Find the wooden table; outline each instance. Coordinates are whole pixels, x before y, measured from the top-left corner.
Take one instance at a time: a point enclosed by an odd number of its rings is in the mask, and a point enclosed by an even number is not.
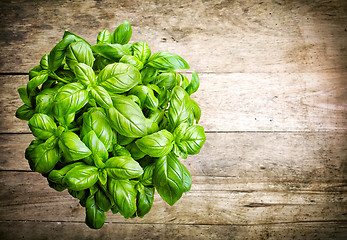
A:
[[[225,0],[201,1],[132,1],[128,0],[118,1],[28,1],[0,1],[1,9],[0,122],[0,239],[347,239],[347,124],[347,90],[347,1],[336,0],[330,1],[282,1],[231,1]],[[84,223],[84,209],[66,191],[61,193],[54,191],[40,174],[31,172],[24,155],[24,150],[33,138],[25,122],[14,118],[15,110],[22,104],[15,90],[28,82],[28,72],[61,38],[66,28],[94,44],[98,32],[104,29],[112,30],[126,19],[133,25],[133,36],[131,42],[147,41],[153,52],[165,50],[179,54],[190,63],[191,71],[197,71],[201,79],[201,88],[193,97],[202,107],[201,125],[205,127],[207,140],[200,154],[183,161],[192,174],[193,184],[191,191],[172,207],[156,196],[152,211],[143,219],[125,219],[118,215],[107,214],[107,222],[101,230],[89,230]]]

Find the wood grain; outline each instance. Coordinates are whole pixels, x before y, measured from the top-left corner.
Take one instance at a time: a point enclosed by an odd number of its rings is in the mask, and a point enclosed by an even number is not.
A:
[[[10,222],[0,222],[0,235],[5,239],[28,239],[28,236],[36,236],[35,240],[52,239],[63,240],[67,239],[66,233],[69,233],[69,239],[99,239],[110,240],[117,236],[117,238],[126,240],[147,239],[181,239],[185,240],[200,239],[209,239],[244,240],[246,236],[253,236],[249,239],[267,240],[276,239],[329,239],[344,240],[346,237],[346,227],[345,223],[317,222],[306,223],[251,225],[244,226],[242,225],[216,225],[166,224],[136,224],[114,223],[106,223],[103,228],[97,231],[89,229],[84,223],[74,222],[50,222],[12,221]]]
[[[182,161],[188,168],[193,176],[202,176],[227,177],[237,181],[245,179],[261,179],[272,182],[293,181],[293,186],[295,186],[295,182],[300,181],[309,184],[312,182],[347,181],[347,152],[345,146],[346,133],[340,133],[248,133],[244,133],[207,133],[207,141],[199,154]],[[30,170],[27,162],[24,158],[24,153],[25,149],[33,138],[31,134],[5,134],[0,136],[0,148],[3,152],[0,156],[0,170],[8,170],[15,171],[17,170],[26,171]],[[219,186],[228,187],[220,182],[214,181],[208,184]]]
[[[347,73],[302,73],[298,74],[276,73],[253,73],[217,74],[200,74],[200,90],[191,96],[200,104],[202,112],[200,124],[208,131],[321,131],[346,129],[347,123],[346,113],[347,107],[347,92],[345,86]],[[17,93],[18,87],[26,86],[28,76],[14,75],[16,76],[0,76],[0,89],[3,89],[0,98],[0,133],[11,133],[15,132],[24,133],[30,132],[27,126],[27,122],[17,119],[14,115],[17,108],[23,104]]]
[[[193,178],[194,186],[189,193],[185,193],[177,204],[172,207],[166,203],[156,194],[152,210],[143,218],[125,219],[121,216],[107,213],[107,222],[126,223],[204,224],[212,225],[217,224],[253,224],[282,223],[328,221],[347,221],[346,185],[339,183],[328,184],[326,188],[318,191],[303,191],[299,189],[292,191],[278,191],[274,186],[262,185],[263,189],[254,190],[247,182],[242,184],[241,190],[233,190],[233,180],[226,178],[220,180],[231,189],[215,189],[215,185],[199,182],[199,178]],[[60,221],[84,221],[85,209],[79,206],[78,200],[69,197],[67,191],[59,192],[49,188],[46,181],[38,173],[1,172],[0,182],[3,187],[0,191],[0,197],[2,204],[0,208],[0,213],[2,220]]]
[[[346,66],[346,40],[347,35],[345,23],[347,19],[346,10],[346,1],[282,1],[231,1],[225,0],[203,1],[187,1],[183,0],[171,1],[136,1],[124,0],[115,2],[110,0],[106,1],[81,0],[73,1],[1,1],[1,24],[3,29],[0,33],[0,54],[7,57],[1,58],[0,72],[26,72],[39,63],[40,58],[52,48],[62,38],[64,30],[67,29],[81,36],[93,44],[96,42],[97,33],[104,29],[113,30],[126,19],[133,25],[133,35],[132,42],[147,41],[153,52],[165,50],[176,52],[189,62],[193,71],[205,72],[322,72],[344,70]]]

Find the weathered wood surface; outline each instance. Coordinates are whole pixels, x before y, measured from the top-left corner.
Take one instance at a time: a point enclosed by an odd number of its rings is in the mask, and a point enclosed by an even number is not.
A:
[[[116,1],[66,1],[1,1],[2,13],[2,23],[5,28],[1,33],[0,56],[7,56],[1,58],[0,72],[26,72],[38,63],[42,55],[50,51],[55,43],[61,40],[65,28],[83,37],[91,43],[95,43],[98,32],[104,29],[114,30],[125,18],[133,25],[133,42],[146,40],[154,52],[161,50],[172,51],[180,55],[190,63],[193,70],[201,72],[323,72],[344,69],[346,65],[346,33],[343,23],[347,21],[346,10],[346,1],[335,0],[331,1],[310,0],[300,1],[233,1],[225,0],[203,1],[187,1],[183,0],[173,1],[132,1],[128,0]]]
[[[91,0],[63,1],[19,1],[1,1],[0,55],[0,186],[0,239],[220,239],[347,239],[347,151],[346,147],[347,95],[347,50],[347,1],[269,1],[232,1],[224,0],[202,1],[128,1],[95,1]],[[192,71],[197,71],[201,78],[200,90],[192,96],[200,105],[203,113],[201,123],[207,131],[207,141],[200,154],[183,161],[192,174],[193,188],[171,208],[157,195],[152,211],[143,219],[125,219],[108,213],[106,226],[95,232],[84,225],[84,210],[65,192],[60,193],[50,189],[44,178],[30,170],[24,156],[24,150],[33,138],[29,133],[26,123],[14,118],[15,110],[22,104],[15,90],[27,82],[26,73],[37,64],[42,55],[50,50],[61,38],[65,28],[94,43],[98,32],[106,28],[112,31],[126,18],[133,26],[132,42],[147,41],[153,52],[167,50],[179,54],[189,62]]]
[[[269,74],[259,73],[208,74],[200,74],[200,90],[191,96],[200,104],[202,112],[200,124],[208,131],[303,131],[336,130],[346,129],[347,123],[346,113],[347,107],[346,101],[347,97],[346,85],[347,73],[292,73],[273,73]],[[18,119],[14,116],[16,109],[23,104],[17,93],[18,87],[26,86],[28,76],[20,76],[0,76],[0,87],[3,91],[0,97],[0,115],[2,119],[0,126],[0,133],[11,133],[15,132],[24,133],[30,132],[26,122]]]

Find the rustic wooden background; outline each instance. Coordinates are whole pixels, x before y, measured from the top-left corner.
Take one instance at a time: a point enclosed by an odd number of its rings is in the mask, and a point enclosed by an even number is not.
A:
[[[7,1],[1,0],[0,61],[0,134],[0,239],[347,239],[347,90],[347,0],[322,1],[298,0],[294,1],[274,0],[245,1],[217,0],[105,1],[101,0],[69,1]],[[184,161],[192,174],[193,186],[172,208],[157,196],[152,210],[145,218],[125,220],[118,215],[107,214],[107,222],[101,230],[89,230],[84,223],[84,209],[65,192],[59,193],[50,188],[40,174],[31,172],[24,156],[24,150],[33,138],[25,122],[14,118],[15,110],[22,104],[15,89],[26,84],[29,70],[39,63],[41,56],[49,51],[61,38],[66,28],[95,44],[98,31],[105,29],[113,30],[126,19],[133,25],[132,42],[147,41],[153,51],[166,50],[179,54],[190,63],[191,71],[198,71],[201,79],[201,89],[193,96],[202,108],[202,124],[206,130],[207,140],[201,154]]]

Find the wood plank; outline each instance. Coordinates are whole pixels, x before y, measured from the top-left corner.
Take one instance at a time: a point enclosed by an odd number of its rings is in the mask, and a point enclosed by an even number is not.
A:
[[[234,180],[255,179],[261,179],[265,181],[279,182],[284,181],[291,181],[295,182],[299,181],[309,183],[317,181],[346,181],[347,173],[347,152],[345,146],[346,133],[330,133],[206,133],[207,141],[199,154],[182,161],[188,168],[193,176],[205,176],[228,177]],[[24,156],[25,149],[33,138],[30,134],[2,134],[0,137],[0,170],[30,170],[27,162]]]
[[[200,239],[234,239],[232,240],[255,239],[259,240],[284,239],[346,239],[347,231],[345,223],[325,222],[263,225],[250,226],[230,225],[192,225],[172,224],[168,225],[164,224],[136,224],[114,223],[106,223],[99,231],[91,230],[82,223],[74,222],[30,222],[32,221],[18,222],[13,221],[9,222],[0,222],[0,236],[4,239],[31,239],[35,240],[50,239],[64,240],[68,238],[71,239],[103,239],[107,240],[116,238],[126,240],[145,239],[181,239],[185,240]]]
[[[207,224],[211,225],[218,224],[261,224],[333,221],[347,221],[347,196],[345,183],[332,183],[324,188],[318,184],[314,187],[322,187],[321,191],[302,191],[298,190],[281,192],[273,186],[254,184],[264,189],[255,190],[244,182],[240,190],[230,190],[233,186],[233,180],[226,178],[221,179],[227,188],[214,190],[215,184],[207,184],[199,182],[199,178],[195,178],[193,187],[189,193],[185,193],[181,199],[172,207],[165,203],[156,193],[152,211],[142,219],[125,219],[118,214],[114,215],[110,211],[107,215],[107,222],[128,223],[154,223],[177,224]],[[3,221],[76,221],[80,222],[84,220],[85,210],[79,204],[77,200],[69,196],[67,191],[59,192],[49,188],[46,181],[38,174],[26,172],[1,172],[0,182],[2,187],[0,191],[0,215]]]
[[[7,57],[1,58],[0,72],[26,72],[39,63],[41,56],[50,51],[61,38],[65,28],[83,37],[92,43],[96,42],[97,33],[104,29],[113,30],[126,19],[133,25],[133,35],[132,42],[147,41],[153,51],[166,50],[179,54],[189,62],[193,71],[208,72],[321,72],[345,70],[347,60],[345,23],[347,19],[346,8],[346,1],[311,1],[307,0],[286,2],[265,0],[257,2],[249,1],[152,1],[128,1],[116,2],[109,0],[100,2],[91,0],[83,1],[27,1],[21,0],[12,2],[1,1],[2,17],[0,36],[0,54]]]
[[[191,96],[199,103],[202,110],[202,115],[200,123],[208,131],[321,131],[346,129],[347,125],[347,94],[346,87],[347,72],[345,73],[302,73],[298,74],[274,73],[269,73],[201,74],[199,91]],[[14,115],[16,110],[22,103],[17,92],[18,87],[26,86],[27,76],[14,75],[16,76],[0,76],[0,86],[3,90],[0,99],[0,133],[29,133],[27,122],[16,119]]]

